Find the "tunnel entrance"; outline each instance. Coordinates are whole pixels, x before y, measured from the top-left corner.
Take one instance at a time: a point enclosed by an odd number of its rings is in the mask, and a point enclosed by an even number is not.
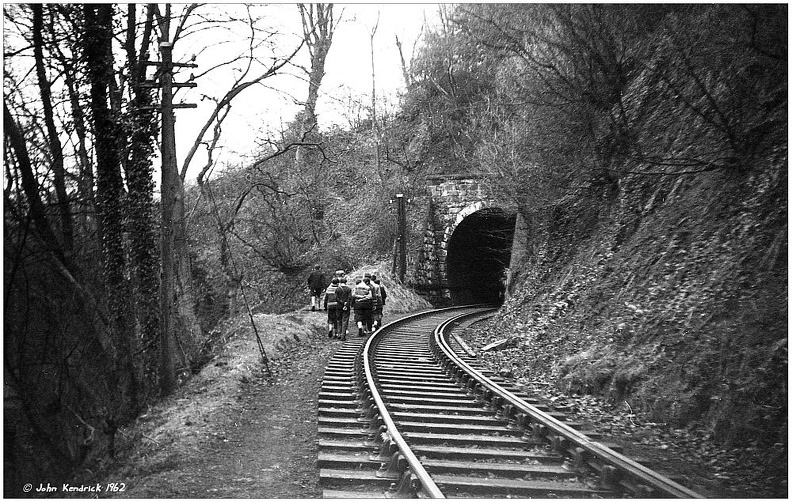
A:
[[[505,269],[509,266],[516,216],[498,208],[488,208],[473,213],[460,222],[449,239],[447,250],[446,269],[452,304],[457,305],[476,303],[502,304],[505,290]]]

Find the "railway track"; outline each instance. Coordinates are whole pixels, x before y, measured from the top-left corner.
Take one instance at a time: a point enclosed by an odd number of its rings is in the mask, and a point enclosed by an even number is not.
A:
[[[566,421],[564,415],[540,404],[538,400],[477,366],[474,354],[449,331],[455,326],[470,323],[493,312],[491,308],[476,306],[435,310],[407,317],[384,326],[368,338],[351,338],[337,349],[326,370],[319,396],[319,466],[324,498],[425,498],[587,497],[696,498],[700,495],[622,455],[592,434],[579,431],[585,425]]]

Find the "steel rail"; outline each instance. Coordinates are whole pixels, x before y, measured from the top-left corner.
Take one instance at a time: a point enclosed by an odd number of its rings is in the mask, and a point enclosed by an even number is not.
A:
[[[433,334],[432,345],[438,358],[454,365],[469,376],[465,385],[475,392],[477,387],[483,387],[513,407],[504,414],[508,419],[515,409],[524,412],[523,420],[530,418],[531,424],[538,424],[578,446],[597,458],[613,466],[621,472],[666,494],[678,498],[704,498],[703,496],[640,464],[618,453],[597,441],[593,441],[585,435],[540,410],[497,384],[461,359],[451,347],[447,340],[446,329],[452,324],[472,314],[461,314],[445,321],[438,325]]]
[[[441,311],[454,309],[458,307],[444,309],[434,310],[413,315],[394,321],[383,326],[373,333],[366,342],[361,352],[366,380],[369,390],[390,438],[406,461],[412,474],[420,483],[422,488],[430,498],[446,498],[399,432],[377,388],[377,384],[372,365],[374,343],[379,341],[380,336],[396,325],[422,317],[435,314]]]

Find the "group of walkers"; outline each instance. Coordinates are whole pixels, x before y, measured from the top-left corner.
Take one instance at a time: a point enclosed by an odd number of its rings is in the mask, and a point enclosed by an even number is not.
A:
[[[381,326],[383,309],[387,295],[385,288],[375,274],[365,273],[364,277],[358,277],[353,286],[348,284],[345,272],[341,270],[336,271],[328,287],[323,291],[325,280],[324,276],[317,265],[308,278],[308,285],[311,296],[311,311],[323,308],[328,312],[328,337],[343,340],[347,338],[350,313],[354,312],[354,320],[358,328],[358,337],[366,336]],[[324,301],[323,305],[319,302],[324,291]]]

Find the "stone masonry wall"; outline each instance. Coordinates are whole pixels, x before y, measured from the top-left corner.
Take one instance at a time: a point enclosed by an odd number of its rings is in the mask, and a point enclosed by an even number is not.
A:
[[[429,201],[423,231],[423,243],[418,256],[413,287],[435,305],[450,304],[451,297],[446,272],[446,263],[448,243],[457,225],[467,216],[494,204],[493,198],[488,195],[483,185],[477,180],[461,176],[436,176],[427,178],[427,187],[429,194]]]

